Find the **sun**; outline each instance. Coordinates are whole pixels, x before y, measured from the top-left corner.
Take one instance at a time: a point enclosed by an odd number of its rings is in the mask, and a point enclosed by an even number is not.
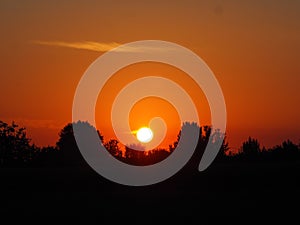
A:
[[[143,127],[141,128],[137,131],[136,136],[139,141],[143,143],[147,143],[151,141],[153,137],[153,133],[151,129],[147,127]]]

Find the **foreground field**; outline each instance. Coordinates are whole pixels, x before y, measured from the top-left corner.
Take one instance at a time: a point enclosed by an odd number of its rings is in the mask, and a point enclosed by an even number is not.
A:
[[[284,219],[284,221],[291,221],[295,219],[299,210],[300,190],[300,162],[280,163],[232,163],[214,164],[204,172],[191,174],[181,173],[162,183],[144,187],[134,187],[124,186],[109,182],[88,168],[8,168],[0,170],[1,187],[1,217],[12,221],[17,220],[24,220],[56,223],[67,221],[95,222],[100,223],[104,221],[113,223],[115,221],[140,222],[144,224],[152,224],[161,220],[196,222],[201,224],[205,221],[224,219],[231,221],[237,221],[242,223],[259,220],[263,217],[268,220]]]

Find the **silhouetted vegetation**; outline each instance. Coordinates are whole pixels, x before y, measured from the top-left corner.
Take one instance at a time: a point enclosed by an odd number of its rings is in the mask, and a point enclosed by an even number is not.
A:
[[[257,162],[261,161],[270,162],[274,162],[295,161],[300,160],[300,145],[296,145],[296,144],[289,140],[287,140],[283,141],[280,145],[277,145],[268,149],[264,147],[261,147],[261,146],[258,140],[251,137],[249,137],[247,141],[243,142],[243,143],[238,153],[228,158],[234,160],[243,162],[244,161],[248,161]]]
[[[97,223],[106,216],[109,223],[115,223],[114,218],[121,219],[127,218],[132,215],[140,222],[145,220],[145,215],[153,215],[153,221],[149,224],[156,224],[163,216],[176,221],[181,216],[185,216],[183,223],[189,218],[201,223],[205,217],[214,218],[221,216],[226,218],[231,215],[230,221],[237,216],[242,216],[248,221],[252,218],[254,223],[260,220],[262,215],[267,216],[268,222],[277,215],[284,216],[285,221],[298,213],[298,209],[295,203],[299,202],[299,184],[300,152],[299,146],[288,139],[280,144],[268,149],[262,146],[257,139],[250,137],[242,144],[237,154],[230,153],[228,142],[224,139],[221,149],[214,162],[206,171],[200,173],[197,169],[204,150],[209,140],[208,136],[213,135],[212,141],[216,143],[224,135],[208,126],[200,127],[198,144],[194,153],[186,165],[176,174],[170,178],[158,184],[142,187],[132,187],[116,184],[100,176],[88,167],[77,147],[74,136],[72,124],[67,124],[59,133],[59,137],[55,146],[36,147],[32,145],[26,134],[26,129],[18,127],[15,123],[9,124],[0,122],[1,184],[1,216],[7,215],[10,221],[18,216],[22,223],[25,217],[35,219],[39,216],[45,217],[38,222],[44,222],[52,219],[54,223],[61,222],[61,218],[65,217],[69,223],[72,217],[77,223],[77,218],[81,218],[84,222],[93,215],[97,216]],[[157,149],[143,152],[135,150],[130,146],[123,149],[117,140],[109,140],[105,141],[98,131],[99,138],[110,154],[123,162],[135,165],[147,165],[159,162],[173,153],[183,135],[179,132],[177,140],[170,144],[168,149]],[[87,123],[78,121],[77,125],[90,129],[95,129]],[[188,123],[184,126],[193,127],[198,125]],[[239,223],[246,221],[238,219]]]
[[[28,165],[34,158],[37,150],[36,146],[30,144],[30,140],[27,136],[25,128],[19,126],[13,122],[10,125],[0,120],[0,167],[21,166]]]
[[[26,129],[17,125],[13,121],[10,125],[4,122],[0,121],[0,163],[1,167],[21,166],[70,166],[76,166],[81,167],[86,165],[78,148],[74,137],[73,128],[71,123],[67,124],[59,133],[59,138],[55,146],[38,147],[30,143],[30,139],[26,135]],[[218,154],[215,160],[216,162],[271,161],[300,160],[300,154],[299,145],[295,144],[291,141],[287,140],[280,144],[268,149],[262,147],[257,139],[250,137],[243,143],[237,154],[232,154],[225,136]],[[143,148],[143,146],[125,146],[125,149],[122,149],[118,140],[111,139],[104,143],[104,137],[97,131],[100,139],[104,146],[110,154],[120,161],[130,164],[139,166],[150,165],[161,161],[168,157],[175,149],[178,144],[181,135],[180,131],[177,137],[177,140],[170,144],[168,149],[156,149],[144,151],[134,150],[138,148]],[[211,135],[213,143],[218,142],[225,135],[217,130],[212,131],[210,126],[199,127],[199,137],[197,146],[193,156],[189,163],[190,169],[196,169]],[[91,129],[96,129],[86,122],[78,122],[79,125]],[[195,124],[191,124],[187,123],[182,126],[198,126]]]

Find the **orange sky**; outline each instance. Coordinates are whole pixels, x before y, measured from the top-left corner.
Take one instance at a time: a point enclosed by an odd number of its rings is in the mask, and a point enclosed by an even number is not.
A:
[[[193,102],[197,108],[201,124],[210,124],[210,110],[206,99],[203,92],[191,78],[181,70],[172,66],[166,64],[154,62],[144,62],[128,66],[120,70],[111,77],[102,90],[98,98],[95,112],[97,128],[102,131],[103,135],[108,138],[115,136],[110,122],[112,104],[117,95],[125,85],[139,78],[147,76],[156,76],[168,78],[177,83],[185,90],[193,100]],[[163,118],[167,126],[167,132],[166,139],[160,147],[167,147],[175,141],[180,130],[181,124],[178,113],[174,107],[165,100],[156,97],[148,97],[135,104],[130,113],[129,122],[132,130],[136,130],[144,126],[148,126],[150,120],[155,117],[159,117]]]
[[[216,76],[222,88],[227,106],[228,120],[227,134],[231,147],[236,148],[250,135],[259,139],[263,145],[270,146],[289,138],[299,143],[300,123],[300,96],[298,92],[300,80],[300,1],[216,1],[71,1],[18,1],[2,0],[0,4],[0,23],[1,27],[0,44],[0,74],[1,78],[0,101],[0,119],[8,122],[14,120],[27,127],[28,133],[36,144],[41,145],[54,144],[58,137],[58,132],[66,123],[71,121],[72,100],[78,82],[84,72],[92,62],[114,43],[124,43],[140,40],[154,39],[174,42],[189,48],[205,60]],[[202,116],[209,121],[206,108],[200,105]],[[87,41],[97,42],[96,47]],[[199,99],[199,105],[204,103]]]

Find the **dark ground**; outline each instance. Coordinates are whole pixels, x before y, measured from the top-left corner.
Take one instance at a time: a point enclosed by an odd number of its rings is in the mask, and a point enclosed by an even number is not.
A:
[[[240,224],[250,223],[259,224],[263,221],[268,223],[281,221],[285,224],[299,224],[300,210],[300,162],[292,162],[244,163],[231,162],[227,163],[214,163],[206,171],[189,176],[180,174],[156,185],[141,187],[130,187],[109,182],[90,169],[86,168],[12,168],[0,169],[1,189],[1,219],[7,222],[0,224],[9,224],[8,222],[37,222],[41,224],[49,223],[54,224],[63,224],[78,222],[85,224],[114,224],[118,222],[144,224],[158,224],[162,222],[181,224],[195,223],[200,224],[210,224],[214,221],[230,223],[236,222]]]

